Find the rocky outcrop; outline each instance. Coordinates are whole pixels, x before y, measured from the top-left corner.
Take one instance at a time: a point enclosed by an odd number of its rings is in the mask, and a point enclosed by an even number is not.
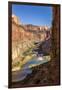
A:
[[[19,25],[21,24],[21,22],[17,16],[13,14],[12,15],[12,22],[13,22]]]

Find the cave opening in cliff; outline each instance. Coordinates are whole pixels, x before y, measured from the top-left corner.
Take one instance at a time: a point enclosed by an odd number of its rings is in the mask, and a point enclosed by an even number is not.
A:
[[[27,86],[32,85],[37,85],[37,84],[42,86],[49,85],[55,85],[60,83],[59,76],[60,78],[59,68],[60,70],[60,64],[59,55],[60,49],[59,51],[60,43],[59,37],[60,27],[60,6],[58,5],[49,5],[45,4],[45,5],[40,4],[42,5],[37,4],[33,5],[27,4],[21,3],[23,4],[12,3],[10,6],[12,7],[11,10],[12,11],[10,19],[11,19],[11,39],[12,37],[11,43],[12,49],[11,47],[12,57],[11,67],[12,77],[12,81],[11,81],[13,85],[12,87],[24,86],[23,85],[23,84]]]

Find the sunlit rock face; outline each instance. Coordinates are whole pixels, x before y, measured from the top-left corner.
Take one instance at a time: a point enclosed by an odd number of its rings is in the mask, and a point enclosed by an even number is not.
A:
[[[22,23],[20,22],[19,18],[15,15],[13,13],[12,18],[12,22],[14,22],[19,25]]]
[[[20,54],[20,50],[18,46],[20,43],[21,38],[21,34],[23,34],[22,30],[23,31],[25,30],[21,27],[19,27],[20,22],[18,18],[19,17],[17,17],[14,15],[12,15],[12,61],[13,59],[14,63],[19,60],[21,59],[18,59],[18,57]],[[21,32],[20,30],[21,28]],[[15,60],[16,61],[14,61],[14,60]]]

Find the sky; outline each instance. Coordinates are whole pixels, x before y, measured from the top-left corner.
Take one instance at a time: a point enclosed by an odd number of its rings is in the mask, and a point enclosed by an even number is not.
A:
[[[52,23],[52,7],[50,6],[36,6],[28,5],[24,5],[12,4],[12,14],[14,14],[18,17],[19,17],[21,23],[26,24],[31,24],[41,26],[49,26],[50,27]]]

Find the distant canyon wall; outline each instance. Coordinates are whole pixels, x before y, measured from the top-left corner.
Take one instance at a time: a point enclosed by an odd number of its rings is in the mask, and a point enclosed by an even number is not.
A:
[[[14,16],[12,18],[12,41],[18,41],[22,39],[23,37],[23,39],[34,40],[38,40],[42,41],[46,40],[46,39],[48,36],[49,34],[50,36],[51,30],[48,30],[50,29],[46,26],[37,26],[29,24],[27,25],[20,24],[19,19],[18,21],[18,17]],[[48,35],[47,36],[47,34],[48,34]]]

